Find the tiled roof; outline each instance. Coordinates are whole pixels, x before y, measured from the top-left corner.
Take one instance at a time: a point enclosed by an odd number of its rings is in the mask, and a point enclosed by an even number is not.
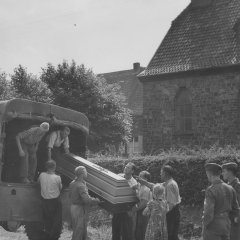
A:
[[[143,76],[147,76],[201,69],[231,65],[240,63],[238,56],[237,58],[236,37],[236,33],[234,29],[235,24],[238,22],[240,15],[240,0],[213,0],[209,6],[193,8],[191,4],[173,21],[171,27],[147,67],[143,72],[138,75],[139,77]]]
[[[108,83],[118,83],[121,87],[123,94],[125,95],[128,107],[133,111],[133,114],[137,115],[141,115],[143,111],[143,88],[141,83],[137,77],[137,74],[144,70],[144,68],[140,67],[139,71],[130,70],[126,70],[114,72],[98,74],[98,76],[104,77]]]

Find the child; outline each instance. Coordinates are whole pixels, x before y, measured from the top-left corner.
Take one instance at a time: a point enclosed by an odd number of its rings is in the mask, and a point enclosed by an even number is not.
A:
[[[56,166],[56,162],[52,160],[46,162],[46,172],[42,172],[39,177],[38,182],[40,183],[42,200],[43,215],[45,230],[46,233],[51,240],[58,239],[58,235],[61,233],[62,223],[62,207],[60,197],[59,199],[61,189],[62,189],[61,177],[55,174]]]
[[[164,188],[162,184],[155,184],[153,188],[153,200],[150,201],[147,205],[142,214],[146,216],[150,215],[150,216],[145,236],[145,240],[167,240],[168,238],[167,229],[166,218],[166,214],[168,210],[168,208],[164,195]]]
[[[147,204],[152,198],[151,190],[147,187],[143,185],[139,184],[138,183],[138,188],[136,189],[136,193],[139,200],[139,202],[133,207],[133,211],[136,211],[137,213],[136,226],[135,234],[135,238],[138,240],[144,240],[146,230],[148,222],[148,216],[143,216],[143,210],[146,208]],[[141,171],[139,175],[139,177],[148,181],[150,181],[150,173],[147,171]]]

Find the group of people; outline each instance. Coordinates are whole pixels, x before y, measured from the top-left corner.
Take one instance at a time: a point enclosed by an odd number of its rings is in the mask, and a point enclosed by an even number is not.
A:
[[[39,126],[35,126],[21,132],[16,135],[16,141],[19,153],[20,158],[20,171],[19,169],[20,181],[23,183],[28,183],[33,182],[35,177],[37,165],[37,153],[38,147],[40,142],[43,138],[48,132],[50,127],[48,122],[43,122]],[[68,136],[70,133],[70,129],[66,126],[59,130],[53,131],[46,137],[46,153],[48,160],[52,159],[52,154],[59,151],[55,150],[62,147],[65,153],[69,153],[69,141]]]
[[[180,211],[179,207],[181,199],[177,182],[173,179],[174,171],[172,167],[168,165],[163,166],[161,170],[161,177],[162,183],[155,184],[150,182],[150,173],[146,171],[140,172],[139,176],[134,176],[135,166],[133,163],[127,163],[121,176],[125,178],[130,186],[136,194],[138,201],[128,212],[122,212],[113,214],[112,223],[112,240],[178,240],[178,232],[180,221]],[[240,200],[240,182],[236,176],[238,168],[236,163],[230,162],[221,166],[215,163],[206,163],[205,169],[210,185],[205,192],[205,196],[203,216],[203,240],[240,240],[240,212],[239,208]],[[55,148],[62,146],[65,152],[69,153],[69,142],[68,137],[70,130],[67,126],[60,130],[51,132],[47,138],[46,150],[47,154],[46,171],[40,174],[38,181],[41,187],[41,191],[45,229],[46,234],[50,240],[55,240],[57,235],[56,230],[62,222],[61,216],[62,208],[59,196],[62,188],[61,177],[55,174],[56,164],[52,157]],[[87,176],[87,171],[85,167],[80,166],[75,169],[75,178],[70,185],[70,193],[72,225],[73,231],[72,240],[87,240],[87,228],[89,208],[90,206],[102,203],[98,198],[93,198],[89,195],[85,180]],[[23,183],[34,181],[35,174],[37,163],[37,157],[36,153],[41,140],[49,130],[49,124],[45,122],[38,127],[33,127],[17,134],[16,140],[21,160],[20,176]]]
[[[239,211],[240,197],[240,184],[239,180],[236,175],[238,170],[238,165],[233,162],[224,164],[221,166],[215,163],[209,163],[205,165],[206,174],[209,181],[211,185],[207,188],[205,192],[205,196],[203,216],[203,229],[202,234],[204,240],[240,240],[240,215]],[[220,179],[222,174],[223,179],[224,180]],[[225,180],[226,182],[222,181]]]
[[[179,205],[181,201],[177,182],[173,179],[174,171],[172,167],[168,165],[163,166],[161,170],[161,175],[162,183],[156,184],[149,182],[150,177],[150,173],[146,171],[141,171],[138,177],[134,177],[135,165],[129,162],[125,167],[122,175],[136,194],[138,201],[128,212],[122,212],[113,214],[112,223],[112,240],[178,240],[178,232],[180,221],[180,212]],[[237,163],[228,163],[221,166],[214,163],[207,163],[205,167],[207,177],[211,185],[206,189],[203,216],[203,240],[240,240],[240,234],[239,207],[240,195],[240,182],[236,176],[237,170]],[[80,166],[75,169],[75,178],[70,184],[70,191],[69,196],[71,204],[70,210],[72,219],[72,230],[73,228],[72,240],[87,240],[87,227],[90,207],[102,203],[98,198],[94,198],[89,195],[85,180],[87,176],[87,171],[85,167]],[[43,210],[45,222],[45,230],[49,237],[49,240],[56,240],[56,225],[61,223],[61,204],[59,197],[62,186],[60,177],[55,174],[56,164],[52,159],[46,163],[47,171],[40,174],[39,180],[43,202]],[[227,183],[221,180],[221,174],[224,179]]]
[[[128,212],[116,213],[113,215],[112,222],[112,240],[178,240],[178,232],[180,220],[180,215],[179,204],[181,203],[181,199],[177,182],[173,178],[174,171],[172,167],[168,165],[164,166],[161,171],[161,176],[163,183],[158,183],[156,184],[149,182],[150,178],[150,173],[146,171],[141,171],[138,177],[134,178],[135,166],[133,163],[128,163],[125,167],[122,176],[127,180],[130,187],[135,191],[138,201]]]
[[[38,181],[41,187],[42,205],[43,211],[44,227],[45,239],[50,240],[58,240],[61,230],[62,222],[62,206],[60,198],[60,193],[62,188],[62,184],[60,176],[56,175],[55,171],[56,169],[56,163],[53,159],[46,162],[46,172],[42,172],[39,177]],[[87,227],[90,207],[98,204],[102,202],[98,198],[94,198],[89,195],[85,180],[87,176],[87,171],[85,167],[80,166],[75,169],[75,179],[70,183],[69,188],[69,197],[71,205],[70,207],[71,219],[71,224],[73,232],[72,236],[72,240],[87,240]]]
[[[172,167],[168,165],[163,166],[161,173],[161,177],[162,183],[156,184],[149,182],[150,174],[146,171],[140,172],[139,176],[134,178],[135,165],[129,162],[125,167],[123,176],[128,182],[130,187],[135,191],[139,201],[135,206],[126,213],[120,213],[114,214],[112,221],[112,240],[178,240],[178,232],[180,221],[180,213],[179,206],[181,199],[177,182],[173,179],[174,171]],[[202,219],[203,221],[202,234],[203,240],[240,240],[240,183],[237,177],[238,166],[234,161],[221,166],[215,163],[206,163],[205,168],[206,174],[210,185],[205,192],[204,210]]]

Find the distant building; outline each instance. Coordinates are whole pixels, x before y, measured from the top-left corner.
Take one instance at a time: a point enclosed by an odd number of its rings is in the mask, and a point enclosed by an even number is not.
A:
[[[181,144],[194,144],[208,146],[217,142],[221,144],[236,144],[240,142],[239,136],[240,130],[240,0],[192,0],[185,10],[173,21],[171,27],[145,70],[138,75],[143,85],[143,143],[145,152],[155,152],[162,148],[167,148]]]
[[[143,146],[142,145],[143,138],[142,129],[142,124],[143,102],[143,94],[142,85],[137,76],[140,72],[144,70],[144,68],[140,66],[140,63],[133,63],[133,69],[99,74],[98,76],[104,77],[108,83],[118,83],[121,87],[122,92],[126,98],[128,108],[132,110],[133,114],[133,136],[132,141],[128,143],[128,154],[138,153],[142,153]]]

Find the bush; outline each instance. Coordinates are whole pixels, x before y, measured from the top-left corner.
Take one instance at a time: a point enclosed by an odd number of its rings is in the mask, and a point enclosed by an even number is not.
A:
[[[204,192],[208,184],[207,178],[205,173],[204,166],[206,162],[214,162],[220,164],[233,161],[239,164],[240,160],[240,150],[229,146],[222,148],[213,145],[210,149],[194,149],[182,148],[177,150],[173,149],[161,152],[158,156],[134,156],[130,158],[110,157],[99,156],[88,160],[90,160],[111,171],[117,173],[122,172],[125,164],[131,161],[137,166],[137,170],[136,174],[143,170],[148,170],[151,174],[151,182],[161,182],[160,173],[161,167],[165,164],[171,165],[175,170],[175,174],[174,179],[178,182],[183,204],[188,205],[199,206],[203,204]]]

